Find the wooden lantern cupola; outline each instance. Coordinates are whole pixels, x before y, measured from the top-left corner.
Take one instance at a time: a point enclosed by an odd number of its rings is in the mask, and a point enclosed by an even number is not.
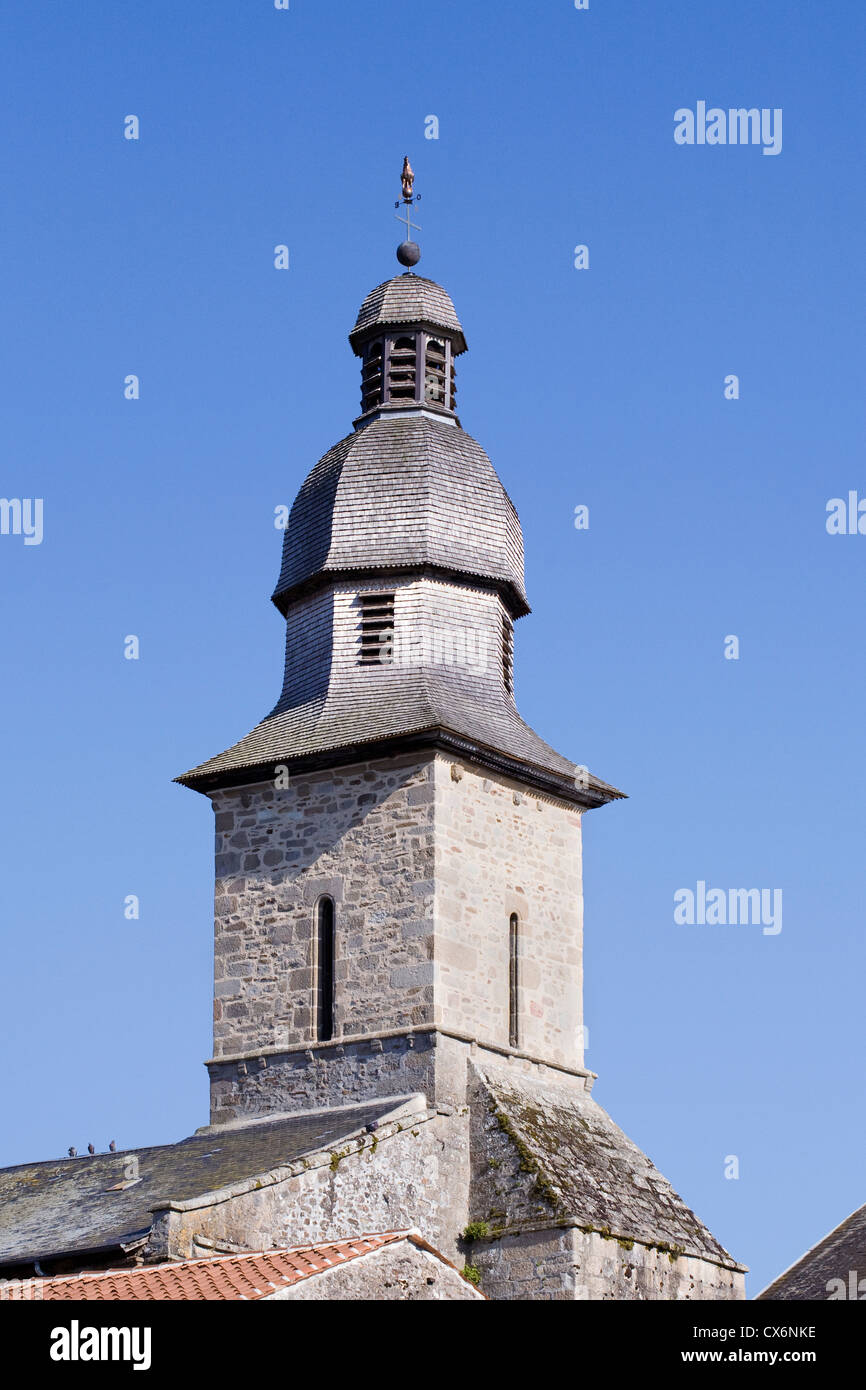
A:
[[[425,411],[456,420],[456,383],[455,360],[467,345],[449,297],[438,285],[410,272],[379,285],[365,301],[349,341],[362,362],[361,414],[356,424],[365,424],[380,413]]]

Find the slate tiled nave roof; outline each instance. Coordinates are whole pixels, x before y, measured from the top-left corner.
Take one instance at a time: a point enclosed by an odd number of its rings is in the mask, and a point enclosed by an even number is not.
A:
[[[0,1268],[64,1255],[124,1247],[149,1232],[154,1207],[164,1202],[186,1200],[268,1171],[323,1148],[332,1147],[399,1108],[401,1102],[391,1097],[368,1105],[329,1109],[194,1135],[174,1144],[141,1147],[131,1151],[56,1159],[0,1169],[0,1206],[4,1215],[0,1229]],[[125,1185],[125,1170],[132,1154],[137,1161],[138,1181]]]

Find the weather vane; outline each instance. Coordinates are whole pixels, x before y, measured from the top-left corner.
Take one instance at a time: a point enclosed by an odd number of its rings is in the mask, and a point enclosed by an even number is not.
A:
[[[420,247],[411,237],[412,230],[423,230],[420,226],[411,221],[411,210],[415,202],[420,201],[420,194],[413,194],[414,174],[408,156],[405,156],[401,175],[402,198],[395,203],[395,208],[400,208],[402,201],[404,212],[395,214],[397,220],[406,223],[406,240],[401,243],[396,252],[398,261],[405,266],[413,266],[419,261],[421,253]]]

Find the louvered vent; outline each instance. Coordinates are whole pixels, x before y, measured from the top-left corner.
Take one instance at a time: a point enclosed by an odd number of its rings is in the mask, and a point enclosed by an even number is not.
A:
[[[444,343],[435,339],[430,339],[427,344],[425,360],[425,400],[444,405],[446,392],[446,351]]]
[[[502,663],[505,688],[509,694],[513,694],[513,623],[509,615],[503,614],[502,627]]]
[[[388,379],[390,400],[404,399],[415,400],[416,370],[416,342],[414,337],[404,336],[394,340],[390,351]]]
[[[362,410],[366,411],[382,403],[383,379],[383,343],[379,341],[369,346],[365,354],[362,376]]]
[[[393,656],[394,612],[394,593],[386,594],[362,594],[358,596],[361,613],[360,617],[358,641],[359,664],[365,666],[391,664]]]

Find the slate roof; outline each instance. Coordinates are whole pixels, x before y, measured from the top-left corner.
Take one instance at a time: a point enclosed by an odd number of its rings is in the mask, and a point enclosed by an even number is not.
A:
[[[291,773],[293,760],[303,769],[307,760],[327,754],[333,763],[342,748],[347,759],[373,756],[387,740],[409,739],[422,746],[427,742],[479,760],[503,772],[582,805],[597,807],[624,794],[590,773],[578,784],[576,766],[549,746],[521,718],[505,693],[492,691],[490,684],[461,673],[387,667],[358,669],[330,688],[326,697],[284,709],[279,705],[251,733],[222,753],[177,778],[178,782],[200,789],[267,775],[272,778],[275,763],[286,763]]]
[[[355,352],[375,328],[413,323],[446,330],[453,339],[455,352],[459,354],[466,349],[465,337],[451,298],[443,287],[432,281],[409,271],[379,285],[367,295],[359,311],[355,325],[349,336],[349,340]]]
[[[401,415],[374,419],[330,449],[308,475],[294,503],[284,538],[282,568],[272,599],[284,614],[293,592],[317,576],[361,571],[414,570],[426,566],[494,583],[508,591],[515,613],[528,613],[524,582],[522,533],[516,511],[484,449],[459,427],[422,416]]]
[[[5,1298],[39,1301],[259,1301],[273,1296],[276,1292],[404,1240],[437,1256],[443,1263],[456,1268],[412,1230],[366,1235],[351,1239],[252,1253],[173,1262],[139,1268],[111,1270],[100,1273],[21,1281],[20,1290],[11,1286],[2,1291]]]
[[[493,1132],[505,1128],[519,1147],[522,1169],[535,1174],[550,1197],[526,1209],[527,1220],[537,1216],[540,1207],[557,1225],[567,1221],[615,1237],[662,1245],[737,1270],[743,1269],[713,1236],[641,1150],[620,1129],[590,1095],[571,1086],[540,1083],[525,1075],[513,1080],[500,1070],[475,1068],[487,1095],[486,1122]],[[497,1171],[492,1169],[486,1180],[491,1185],[490,1208],[505,1207],[509,1199],[496,1194]],[[539,1185],[536,1178],[529,1190],[537,1193]]]
[[[374,419],[329,450],[303,483],[291,512],[284,540],[282,568],[273,598],[283,614],[312,583],[336,582],[349,576],[430,573],[501,589],[515,614],[529,611],[524,588],[522,535],[516,511],[483,448],[460,428],[421,416],[397,416]],[[534,774],[551,791],[592,806],[622,795],[615,788],[591,776],[581,794],[575,794],[575,765],[554,750],[523,721],[501,682],[480,681],[461,668],[358,667],[336,664],[325,688],[303,701],[295,695],[282,701],[243,739],[175,780],[202,789],[258,771],[272,776],[274,763],[296,763],[344,751],[347,758],[370,756],[364,751],[394,740],[428,735],[461,741],[504,760],[500,769],[517,777]]]
[[[827,1287],[832,1280],[841,1280],[844,1286],[844,1299],[862,1299],[866,1289],[852,1291],[851,1284],[866,1278],[866,1205],[856,1211],[807,1252],[756,1297],[760,1300],[808,1301],[827,1301],[834,1290]],[[853,1272],[857,1276],[853,1282],[850,1277]]]
[[[0,1267],[74,1253],[96,1252],[131,1244],[150,1231],[153,1207],[165,1202],[187,1200],[268,1171],[322,1148],[332,1147],[401,1106],[393,1097],[371,1104],[292,1116],[196,1135],[173,1144],[114,1153],[38,1162],[0,1169]],[[123,1188],[124,1168],[132,1153],[137,1157],[140,1181]]]
[[[497,591],[514,618],[527,613],[522,533],[516,510],[484,449],[456,424],[419,413],[372,417],[328,451],[307,476],[293,505],[284,539],[281,572],[272,598],[281,613],[290,615],[294,604],[341,582],[385,582],[392,576],[427,576],[458,585]],[[274,764],[287,764],[291,772],[393,754],[399,747],[431,742],[583,806],[598,806],[623,794],[609,784],[582,772],[538,736],[520,717],[502,680],[481,682],[459,669],[357,666],[355,653],[335,655],[331,639],[327,672],[319,671],[323,636],[309,631],[294,641],[309,648],[310,660],[302,680],[242,740],[175,779],[199,790],[273,777]],[[363,335],[376,324],[426,320],[456,333],[461,328],[449,296],[436,283],[410,273],[379,285],[364,301],[353,333]]]

